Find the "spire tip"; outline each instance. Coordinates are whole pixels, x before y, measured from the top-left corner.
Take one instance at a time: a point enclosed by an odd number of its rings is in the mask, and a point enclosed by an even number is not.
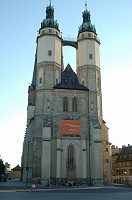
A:
[[[85,0],[85,7],[87,11],[87,2]]]

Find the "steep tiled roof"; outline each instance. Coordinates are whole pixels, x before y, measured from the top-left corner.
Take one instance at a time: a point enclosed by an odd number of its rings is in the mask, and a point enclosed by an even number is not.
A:
[[[82,90],[88,90],[88,88],[83,85],[79,83],[76,73],[72,70],[71,66],[68,64],[64,71],[62,72],[61,77],[61,82],[54,86],[53,88],[56,89],[67,89]]]
[[[123,161],[128,161],[132,160],[132,146],[126,146],[128,147],[123,147],[120,153],[119,154],[118,158],[117,158],[116,162]]]
[[[21,167],[18,165],[11,170],[15,171],[21,171]]]

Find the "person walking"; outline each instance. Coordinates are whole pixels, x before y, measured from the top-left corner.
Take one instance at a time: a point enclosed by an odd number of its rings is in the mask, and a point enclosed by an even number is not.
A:
[[[35,192],[36,185],[35,184],[35,180],[32,180],[32,185],[31,192],[34,191]]]

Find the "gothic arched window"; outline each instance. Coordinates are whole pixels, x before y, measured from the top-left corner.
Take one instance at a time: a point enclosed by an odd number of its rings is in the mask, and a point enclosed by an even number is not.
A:
[[[68,111],[68,100],[66,96],[63,100],[63,110],[64,112]]]
[[[68,150],[68,154],[67,165],[70,166],[74,166],[74,158],[75,154],[74,156],[74,150],[73,145],[69,145]]]
[[[77,99],[78,98],[74,97],[72,103],[72,108],[73,112],[77,112]]]
[[[82,85],[86,86],[85,85],[85,79],[83,77],[81,80]]]
[[[82,81],[82,85],[85,85],[85,83],[83,79]]]

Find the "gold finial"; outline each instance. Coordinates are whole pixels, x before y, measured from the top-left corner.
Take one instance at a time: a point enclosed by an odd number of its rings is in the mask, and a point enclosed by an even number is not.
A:
[[[87,2],[85,0],[85,7],[87,11]]]

